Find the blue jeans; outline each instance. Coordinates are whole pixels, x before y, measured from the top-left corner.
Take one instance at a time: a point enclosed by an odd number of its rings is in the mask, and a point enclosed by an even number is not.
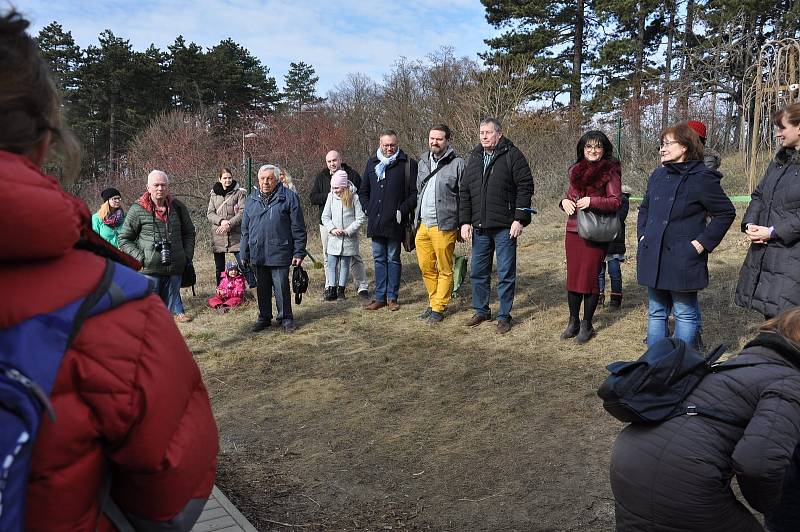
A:
[[[698,301],[697,292],[680,292],[648,288],[648,314],[647,345],[651,346],[660,339],[667,337],[667,325],[670,308],[675,318],[675,330],[673,336],[683,340],[688,344],[694,345],[695,337],[699,324]]]
[[[375,271],[375,280],[374,301],[397,301],[402,269],[401,265],[400,252],[401,241],[380,237],[372,237],[372,249]]]
[[[347,283],[350,265],[352,256],[338,256],[328,254],[325,266],[326,274],[326,287],[330,286],[337,287],[346,287]],[[337,266],[340,269],[337,276]]]
[[[182,275],[161,276],[147,275],[147,277],[154,281],[154,293],[158,295],[162,300],[173,315],[184,314],[184,308],[180,293],[180,288]]]
[[[611,291],[615,294],[622,294],[623,285],[622,284],[621,261],[618,259],[611,259],[601,263],[599,275],[599,290],[600,294],[603,294],[605,289],[605,283],[606,263],[611,284]]]
[[[499,310],[496,318],[503,320],[510,320],[515,292],[516,270],[516,254],[517,240],[510,237],[508,228],[482,230],[474,228],[472,239],[472,264],[470,277],[472,289],[472,302],[475,313],[486,317],[490,316],[489,302],[491,289],[492,258],[495,253],[497,260],[497,293],[499,301]]]

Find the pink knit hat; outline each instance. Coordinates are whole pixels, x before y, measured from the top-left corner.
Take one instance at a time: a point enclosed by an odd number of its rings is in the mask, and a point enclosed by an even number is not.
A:
[[[331,188],[343,187],[347,187],[349,182],[347,172],[343,170],[337,170],[331,177]]]

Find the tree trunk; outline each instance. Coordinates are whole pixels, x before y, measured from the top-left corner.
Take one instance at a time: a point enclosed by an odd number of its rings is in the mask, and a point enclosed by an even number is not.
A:
[[[582,87],[583,38],[584,26],[584,0],[578,0],[576,8],[576,19],[574,31],[572,79],[570,94],[570,106],[573,116],[579,116],[580,110]]]
[[[684,33],[683,54],[682,67],[680,81],[680,95],[678,101],[678,105],[679,117],[682,122],[688,120],[689,95],[689,57],[694,40],[693,34],[694,0],[687,0],[686,11],[686,16]]]
[[[672,67],[673,44],[675,29],[675,23],[676,7],[675,0],[667,0],[666,4],[666,8],[669,12],[669,17],[665,65],[662,100],[662,112],[661,121],[662,129],[665,129],[669,124],[669,110],[671,85]]]
[[[645,22],[645,11],[644,0],[638,1],[637,26],[637,49],[635,62],[634,85],[634,101],[632,122],[634,141],[637,153],[641,153],[642,149],[641,118],[641,107],[643,78],[644,58]]]
[[[110,174],[114,172],[114,145],[115,141],[114,132],[114,99],[112,98],[109,103],[109,150],[108,169]]]

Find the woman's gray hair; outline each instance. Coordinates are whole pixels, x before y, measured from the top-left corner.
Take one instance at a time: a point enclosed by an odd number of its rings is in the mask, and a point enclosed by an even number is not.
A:
[[[280,167],[276,164],[267,164],[260,166],[257,175],[267,171],[272,171],[275,178],[278,179],[280,175]]]

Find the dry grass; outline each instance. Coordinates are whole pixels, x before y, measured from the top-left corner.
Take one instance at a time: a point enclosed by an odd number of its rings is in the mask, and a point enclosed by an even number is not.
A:
[[[253,302],[222,317],[202,307],[212,289],[213,265],[209,254],[198,253],[199,294],[186,304],[197,320],[181,327],[203,370],[221,431],[219,484],[260,530],[286,529],[272,522],[290,523],[305,530],[610,530],[613,526],[613,501],[607,479],[609,449],[621,425],[604,413],[595,391],[606,375],[605,365],[614,360],[636,358],[642,351],[646,320],[644,291],[635,282],[635,259],[629,259],[624,266],[625,299],[622,313],[597,312],[597,338],[583,346],[559,338],[568,317],[564,296],[563,213],[549,209],[526,230],[520,242],[513,330],[505,336],[495,335],[493,323],[467,330],[462,323],[472,314],[468,301],[456,301],[443,324],[429,327],[416,319],[427,303],[414,255],[405,253],[400,312],[361,311],[357,296],[336,304],[318,300],[325,279],[322,270],[310,270],[312,288],[294,314],[301,329],[291,335],[274,328],[256,335],[247,332],[257,312]],[[733,306],[733,289],[745,253],[736,224],[710,260],[713,284],[701,294],[707,345],[724,342],[739,346],[759,317]],[[628,248],[635,250],[635,207],[629,221]],[[365,238],[361,247],[368,265],[371,257]],[[319,257],[318,241],[311,237],[312,252]]]

